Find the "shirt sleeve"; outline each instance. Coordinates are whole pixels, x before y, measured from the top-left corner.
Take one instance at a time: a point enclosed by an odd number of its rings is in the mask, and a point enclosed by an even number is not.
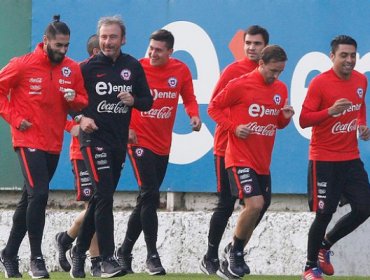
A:
[[[76,124],[78,123],[76,123],[72,120],[67,120],[66,123],[65,127],[65,131],[70,132],[74,125],[75,126]]]
[[[311,83],[307,91],[307,94],[303,104],[301,113],[299,119],[300,126],[303,128],[310,127],[318,124],[331,117],[328,112],[328,108],[320,109],[321,99],[321,92],[318,83],[315,78]]]
[[[68,105],[73,111],[78,112],[80,111],[88,105],[88,95],[86,89],[84,85],[84,80],[81,71],[80,67],[76,67],[77,72],[76,75],[76,81],[74,87],[74,88],[76,95],[74,100],[70,102],[68,102]]]
[[[330,116],[328,112],[328,108],[325,109],[320,111],[312,111],[306,107],[302,106],[302,110],[299,119],[300,126],[303,128],[311,127],[312,126],[317,125],[329,118]]]
[[[237,125],[230,121],[227,115],[224,114],[224,109],[229,108],[236,104],[239,97],[237,91],[233,92],[234,90],[230,83],[209,103],[208,110],[208,115],[223,129],[235,133]]]
[[[359,114],[358,121],[358,125],[366,125],[367,121],[366,110],[366,105],[365,101],[366,89],[364,92],[363,101]],[[367,80],[366,82],[366,86],[365,90],[367,87]]]
[[[184,74],[184,82],[180,93],[185,109],[186,112],[190,118],[194,116],[200,117],[199,116],[199,109],[195,94],[194,95],[194,91],[193,84],[191,74],[188,68],[186,68]]]
[[[20,72],[21,67],[19,64],[18,58],[13,58],[0,72],[0,115],[12,126],[18,128],[23,118],[11,105],[10,107],[9,97],[12,93],[12,88],[16,87],[17,83],[21,76],[21,70]]]
[[[140,111],[148,111],[152,106],[153,102],[153,98],[150,92],[149,86],[143,69],[140,63],[138,61],[137,66],[137,70],[138,74],[135,82],[134,93],[134,108],[135,108]]]

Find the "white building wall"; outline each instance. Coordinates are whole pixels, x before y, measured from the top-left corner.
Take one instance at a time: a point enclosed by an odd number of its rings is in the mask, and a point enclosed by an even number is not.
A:
[[[283,197],[275,196],[271,207],[255,231],[250,242],[246,248],[247,252],[246,260],[253,274],[299,275],[305,262],[307,238],[307,234],[314,215],[303,208],[307,208],[304,197],[296,196],[289,196]],[[172,211],[160,210],[159,215],[158,250],[164,266],[169,273],[200,273],[199,266],[199,261],[206,252],[209,221],[212,214],[210,207],[213,207],[216,200],[213,195],[188,194],[180,199],[186,205],[196,210],[190,211]],[[335,254],[332,258],[336,271],[336,275],[357,275],[370,276],[369,258],[370,238],[368,238],[370,230],[370,222],[368,221],[353,233],[342,240],[333,247]],[[45,230],[42,248],[48,268],[52,271],[59,270],[54,243],[54,237],[57,232],[66,230],[78,213],[76,210],[64,210],[48,207]],[[116,246],[123,242],[130,210],[121,210],[123,203],[129,200],[134,201],[134,194],[117,195],[115,202],[116,207],[115,216],[115,234]],[[13,209],[2,209],[0,213],[0,249],[5,246],[12,223]],[[142,234],[133,251],[133,268],[135,272],[145,271],[146,250]],[[29,244],[26,237],[21,246],[19,254],[21,261],[20,267],[22,271],[27,271],[29,263]],[[237,208],[228,225],[219,251],[231,240],[237,216]],[[55,207],[58,201],[66,205],[73,200],[73,194],[51,194],[50,203]],[[350,209],[346,208],[339,210],[335,216],[334,221]],[[12,200],[8,198],[8,204],[12,204]],[[163,204],[167,197],[162,196]],[[5,203],[3,198],[0,204]]]

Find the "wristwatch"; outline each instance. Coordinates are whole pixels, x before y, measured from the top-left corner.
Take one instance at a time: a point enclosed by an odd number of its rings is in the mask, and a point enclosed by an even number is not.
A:
[[[78,125],[81,121],[81,120],[84,115],[82,114],[78,114],[80,115],[76,115],[74,118],[74,120]]]

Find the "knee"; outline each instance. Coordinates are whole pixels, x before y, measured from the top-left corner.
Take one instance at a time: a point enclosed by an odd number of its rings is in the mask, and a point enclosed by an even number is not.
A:
[[[228,199],[220,199],[214,212],[223,213],[226,218],[229,218],[232,214],[234,210],[235,204],[236,199],[231,197]]]
[[[140,192],[140,197],[141,201],[145,204],[152,203],[158,204],[159,203],[160,193],[159,195],[159,190],[154,189],[150,189],[144,190],[142,189]]]
[[[330,222],[333,216],[333,214],[331,213],[316,213],[315,221],[321,223],[319,224],[324,224],[328,225]]]
[[[265,205],[265,201],[262,197],[259,199],[244,199],[245,208],[249,213],[253,213],[257,215],[259,215],[263,210],[266,206]]]
[[[32,204],[40,206],[46,206],[48,199],[48,193],[35,193],[29,196],[29,204]]]

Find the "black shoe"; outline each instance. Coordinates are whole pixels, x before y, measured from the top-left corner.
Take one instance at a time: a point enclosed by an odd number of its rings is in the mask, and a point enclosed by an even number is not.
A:
[[[220,265],[219,269],[217,270],[216,275],[222,278],[223,279],[227,280],[232,279],[240,279],[240,277],[235,276],[228,271],[228,264],[227,260],[223,260]]]
[[[208,275],[215,275],[220,266],[219,259],[217,258],[211,259],[207,259],[205,254],[200,263],[200,268],[202,272]]]
[[[243,254],[243,263],[242,265],[244,270],[244,274],[250,274],[250,269],[248,265],[246,263],[244,259],[244,256],[248,253],[246,252],[244,253]],[[225,258],[226,258],[226,254],[227,254],[230,249],[231,251],[231,246],[232,246],[231,242],[227,244],[222,253],[222,257]]]
[[[0,262],[3,264],[5,273],[5,278],[22,278],[22,274],[19,271],[19,257],[17,256],[9,258],[4,255],[4,250],[6,249],[3,249],[0,253]]]
[[[49,278],[49,274],[47,270],[46,269],[44,258],[41,256],[37,256],[39,257],[32,258],[30,262],[30,266],[29,275],[34,279]]]
[[[161,263],[161,262],[160,258],[158,254],[154,254],[150,256],[146,261],[147,270],[150,275],[165,275],[166,273],[166,272]]]
[[[127,273],[128,274],[132,274],[134,273],[132,269],[132,262],[133,258],[132,254],[126,256],[120,253],[120,249],[119,248],[115,250],[115,257],[119,264]]]
[[[91,260],[91,267],[90,272],[91,276],[96,277],[101,277],[101,259],[98,255],[98,257],[92,257]]]
[[[246,251],[243,255],[243,265],[244,273],[245,275],[249,275],[250,273],[250,269],[248,265],[247,265],[245,261],[245,257],[244,257],[247,253]]]
[[[67,259],[66,254],[66,253],[72,246],[72,244],[69,244],[65,245],[61,243],[61,239],[64,233],[65,232],[60,232],[56,234],[55,239],[55,244],[57,251],[59,264],[64,271],[69,272],[71,268],[71,266]]]
[[[85,269],[84,271],[86,256],[85,254],[79,254],[76,252],[76,248],[75,246],[73,247],[67,251],[67,258],[69,262],[71,265],[70,276],[73,278],[85,278]]]
[[[241,251],[231,251],[232,247],[230,246],[227,251],[225,258],[228,264],[227,270],[233,275],[239,277],[243,277],[245,273],[244,270],[244,264],[245,264],[243,252]]]
[[[101,277],[104,278],[110,278],[114,277],[123,276],[127,274],[123,267],[119,265],[119,264],[115,258],[112,257],[102,261],[101,266]]]

